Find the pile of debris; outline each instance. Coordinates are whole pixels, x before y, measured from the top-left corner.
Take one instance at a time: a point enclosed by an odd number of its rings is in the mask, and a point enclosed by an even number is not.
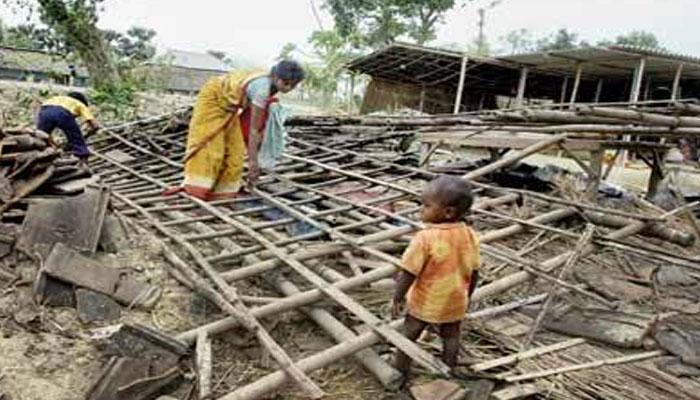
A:
[[[3,216],[24,198],[34,193],[45,195],[73,195],[82,192],[84,185],[75,185],[74,182],[90,176],[90,171],[86,168],[78,166],[80,160],[67,155],[52,141],[50,136],[44,132],[27,128],[16,128],[6,129],[0,128],[0,213],[5,219],[13,216]]]
[[[541,143],[498,156],[489,162],[452,169],[474,182],[477,199],[470,218],[482,237],[483,281],[473,297],[475,310],[466,317],[460,372],[453,376],[439,358],[440,345],[427,336],[415,344],[400,335],[401,320],[389,320],[388,303],[399,258],[414,231],[419,228],[420,190],[438,174],[428,164],[415,164],[410,149],[400,150],[401,143],[433,117],[356,119],[298,118],[292,120],[290,145],[275,169],[265,174],[256,188],[238,198],[204,202],[183,193],[162,196],[163,189],[181,183],[188,113],[129,123],[108,131],[93,143],[91,166],[100,183],[79,196],[53,204],[35,200],[28,209],[17,241],[43,261],[34,286],[44,301],[86,308],[77,315],[89,322],[95,310],[115,321],[115,308],[149,311],[162,295],[152,283],[100,264],[98,254],[108,221],[120,225],[142,225],[161,238],[152,237],[172,283],[191,295],[187,325],[163,330],[155,317],[149,327],[136,324],[110,325],[90,336],[100,344],[104,368],[87,391],[87,399],[154,399],[163,394],[182,398],[259,399],[274,393],[285,399],[331,396],[340,399],[394,398],[399,376],[388,360],[396,347],[414,359],[418,377],[410,392],[418,400],[458,398],[507,400],[525,398],[572,400],[581,398],[640,399],[696,399],[700,385],[696,355],[699,275],[698,242],[685,216],[686,204],[667,212],[634,195],[612,201],[602,193],[573,193],[556,180],[549,180],[540,193],[493,183],[494,173],[510,169],[527,156],[547,147]],[[472,136],[498,134],[499,122],[480,126]],[[449,117],[463,128],[487,116]],[[544,139],[548,145],[568,142],[558,130]],[[544,123],[527,123],[519,127],[541,128]],[[80,215],[69,223],[57,216]]]

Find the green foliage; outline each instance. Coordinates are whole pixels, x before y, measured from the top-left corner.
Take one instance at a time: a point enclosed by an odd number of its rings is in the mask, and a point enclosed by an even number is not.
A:
[[[135,26],[131,27],[125,34],[109,30],[102,32],[105,40],[120,62],[134,63],[151,60],[156,55],[156,48],[153,41],[157,33],[153,30],[142,27]]]
[[[435,38],[437,25],[443,21],[444,13],[454,7],[456,0],[326,0],[325,7],[333,16],[338,34],[343,38],[350,41],[357,49],[366,46],[375,48],[392,42],[403,36],[408,36],[419,44],[423,44]]]
[[[277,61],[285,60],[287,59],[291,59],[292,57],[293,52],[297,50],[297,46],[293,43],[286,43],[280,51],[279,55],[276,58]]]
[[[566,29],[560,29],[556,33],[534,40],[531,33],[525,29],[520,29],[509,32],[506,36],[501,38],[506,47],[506,52],[512,54],[521,52],[536,51],[565,50],[589,46],[587,42],[579,39],[578,34],[571,32]],[[604,40],[596,43],[597,46],[607,46],[620,45],[649,48],[663,48],[660,44],[655,34],[644,31],[633,31],[627,34],[618,36],[613,40]]]
[[[342,74],[344,65],[348,62],[353,59],[355,55],[351,49],[351,45],[349,41],[345,40],[336,30],[314,31],[308,42],[312,45],[314,53],[316,59],[314,63],[308,63],[305,67],[307,74],[304,84],[305,87],[311,90],[322,94],[324,98],[328,99],[337,91],[338,87],[339,78]]]
[[[633,31],[627,34],[617,36],[615,41],[603,41],[598,43],[598,45],[606,46],[611,45],[617,45],[637,47],[657,49],[662,47],[656,35],[650,32],[641,30],[637,31]]]
[[[35,50],[59,53],[69,53],[72,49],[51,30],[31,23],[26,23],[13,26],[5,26],[0,23],[0,45]]]
[[[536,45],[536,49],[539,51],[566,50],[573,49],[579,47],[581,47],[584,43],[578,41],[578,34],[567,30],[566,28],[562,28],[555,33],[537,40]]]
[[[506,36],[501,37],[501,41],[505,43],[506,47],[506,52],[509,54],[525,53],[534,50],[535,42],[532,37],[531,32],[523,28],[511,31]]]
[[[141,88],[139,84],[126,78],[113,84],[91,89],[89,93],[90,98],[94,104],[100,108],[102,119],[111,120],[126,120],[133,117],[135,106],[135,95]]]

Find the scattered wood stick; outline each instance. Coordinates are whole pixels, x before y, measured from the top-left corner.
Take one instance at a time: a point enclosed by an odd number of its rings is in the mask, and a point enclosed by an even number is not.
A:
[[[562,280],[567,276],[571,268],[576,264],[583,253],[585,248],[590,244],[595,228],[593,224],[587,224],[586,230],[576,245],[576,246],[564,265],[560,270],[557,279]],[[522,345],[523,349],[527,349],[534,337],[540,325],[551,308],[556,298],[556,287],[553,287],[550,291],[536,318],[530,331]]]
[[[666,352],[662,350],[656,350],[625,356],[601,360],[559,368],[535,372],[527,374],[505,377],[504,380],[508,382],[518,382],[542,378],[550,376],[589,369],[634,362],[646,360],[664,355]]]

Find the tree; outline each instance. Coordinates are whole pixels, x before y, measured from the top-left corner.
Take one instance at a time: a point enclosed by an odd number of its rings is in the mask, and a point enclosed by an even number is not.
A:
[[[501,37],[501,41],[505,42],[507,46],[507,53],[512,54],[522,53],[527,52],[533,50],[534,46],[534,42],[532,38],[532,34],[528,30],[523,28],[523,29],[514,30],[509,32],[505,37]]]
[[[369,46],[376,47],[393,42],[400,37],[406,35],[419,44],[423,44],[435,38],[437,25],[443,20],[445,12],[454,7],[456,0],[326,0],[325,7],[333,16],[337,30],[340,36],[351,41],[355,47]]]
[[[280,52],[276,59],[278,61],[285,60],[293,58],[292,57],[293,52],[297,50],[297,46],[293,43],[286,43],[280,51]]]
[[[69,44],[88,70],[93,84],[98,87],[108,87],[118,82],[120,78],[109,48],[101,31],[97,28],[98,12],[104,0],[39,0],[35,2],[28,0],[1,0],[5,4],[13,4],[34,11],[38,11],[40,20],[64,43]]]
[[[118,55],[121,57],[131,61],[138,61],[140,62],[152,59],[156,53],[156,46],[152,43],[157,33],[153,30],[142,27],[134,26],[129,29],[120,39],[116,48]]]
[[[313,54],[315,62],[305,65],[307,76],[304,82],[305,87],[322,94],[325,102],[330,102],[333,94],[337,92],[340,77],[343,71],[345,64],[354,58],[355,54],[351,51],[352,44],[341,36],[337,30],[314,31],[308,41],[313,46]]]
[[[578,42],[578,34],[569,31],[565,28],[563,28],[558,30],[555,34],[537,40],[536,45],[536,49],[539,51],[566,50],[577,48],[585,44],[585,42]]]
[[[641,30],[639,31],[633,31],[627,34],[617,36],[614,42],[604,41],[599,43],[599,45],[612,45],[610,44],[636,47],[649,48],[661,48],[659,41],[655,34]]]
[[[35,50],[60,53],[67,53],[71,51],[70,47],[50,30],[46,28],[36,26],[35,24],[28,23],[7,27],[0,27],[0,44],[7,46]]]
[[[438,24],[444,21],[444,14],[455,6],[455,0],[430,0],[418,1],[404,0],[400,2],[401,8],[406,12],[405,16],[409,17],[407,24],[407,29],[409,36],[421,45],[436,39],[436,29]]]

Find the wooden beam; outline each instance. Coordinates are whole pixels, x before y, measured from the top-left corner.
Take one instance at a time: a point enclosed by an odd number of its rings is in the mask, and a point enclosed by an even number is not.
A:
[[[465,53],[462,58],[461,63],[459,79],[459,82],[453,111],[454,115],[459,113],[463,95],[465,79],[466,75],[466,69],[468,61],[468,55]]]

